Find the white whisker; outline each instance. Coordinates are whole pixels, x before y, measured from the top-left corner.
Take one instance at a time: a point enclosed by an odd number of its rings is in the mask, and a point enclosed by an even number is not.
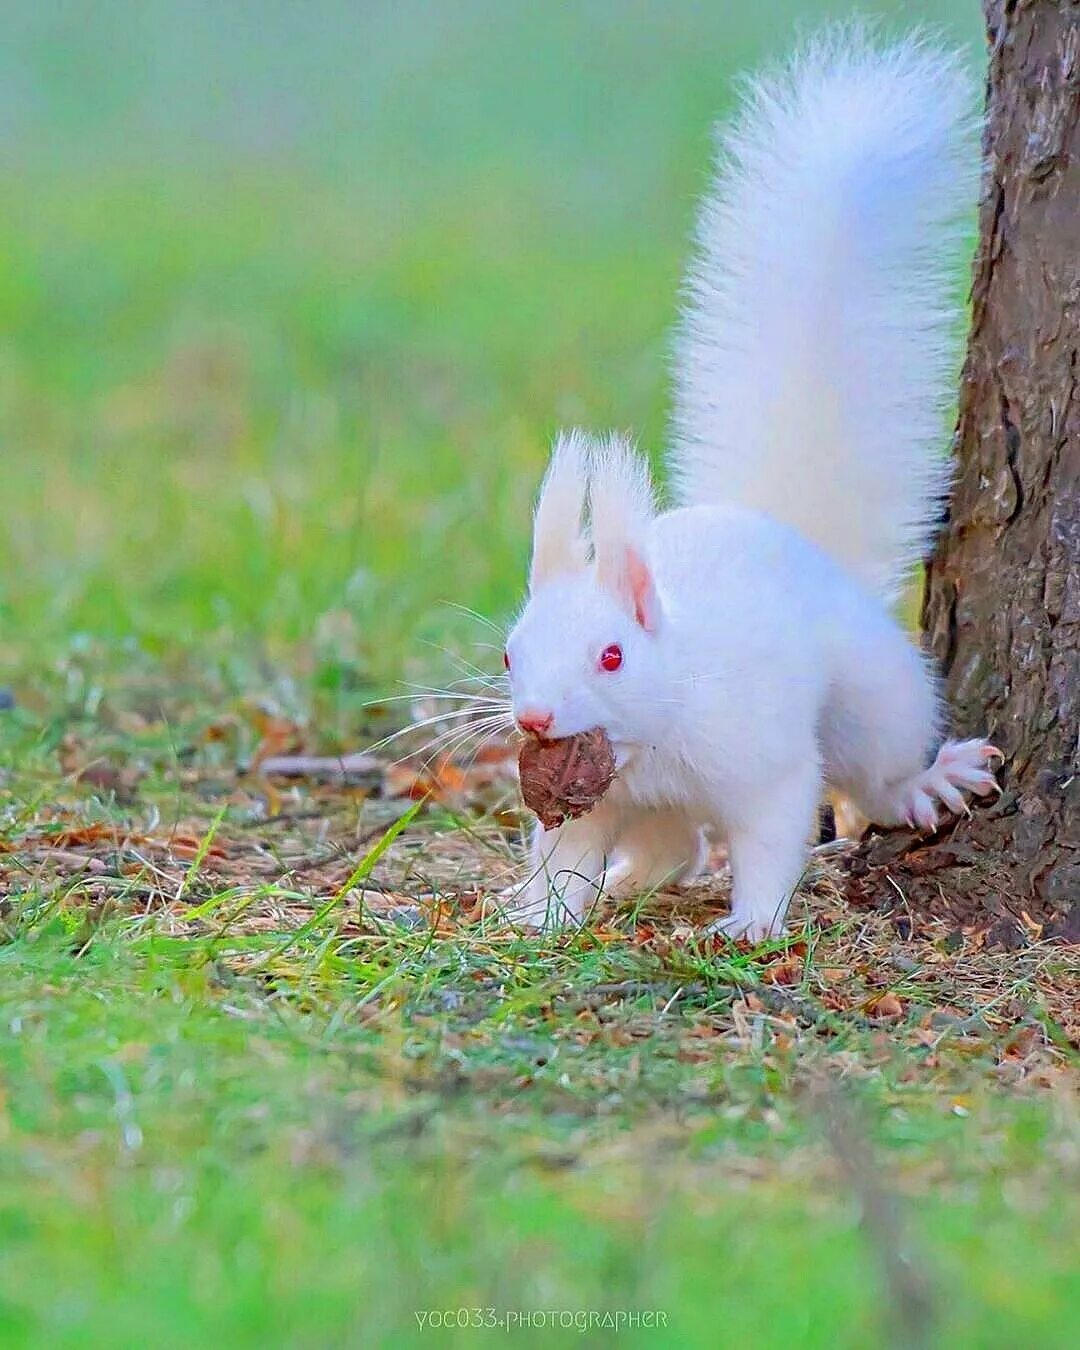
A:
[[[421,759],[423,767],[428,768],[436,759],[447,760],[460,753],[461,748],[475,738],[479,745],[501,731],[510,729],[510,724],[501,718],[486,724],[474,723],[464,727],[455,727],[428,742],[410,755],[403,756],[399,763],[414,756]]]
[[[488,674],[459,655],[434,642],[429,642],[425,644],[437,650],[457,668],[465,677],[488,684],[491,678]]]
[[[477,709],[467,708],[436,714],[398,729],[368,747],[368,752],[373,753],[384,748],[409,733],[420,731],[427,727],[450,721],[459,722],[463,719],[473,719],[467,725],[475,725],[479,720],[476,715]],[[490,710],[489,716],[503,718],[507,716],[504,710]]]
[[[484,701],[493,702],[497,701],[491,696],[446,690],[430,689],[418,685],[414,691],[406,694],[385,697],[372,701],[362,706],[369,707],[395,702],[402,702],[415,701],[423,695],[458,701]]]
[[[442,605],[447,608],[453,609],[465,616],[473,619],[495,632],[501,632],[499,625],[493,620],[485,616],[465,605],[457,602],[443,601]]]
[[[494,691],[486,693],[478,693],[474,690],[461,689],[460,686],[467,683],[476,684],[475,677],[470,677],[457,681],[445,688],[440,688],[413,684],[405,686],[415,690],[419,693],[432,696],[462,698],[490,698],[502,692],[503,684],[493,680],[481,685],[482,689]]]

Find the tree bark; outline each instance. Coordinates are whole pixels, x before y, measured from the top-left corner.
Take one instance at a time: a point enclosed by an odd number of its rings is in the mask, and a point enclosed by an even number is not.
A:
[[[951,509],[927,576],[922,618],[927,641],[943,670],[954,723],[960,734],[989,734],[1006,755],[1002,801],[961,828],[970,910],[1036,921],[1046,934],[1080,938],[1080,0],[983,0],[991,55],[987,91],[986,168],[972,296],[972,321],[960,400],[957,477]]]

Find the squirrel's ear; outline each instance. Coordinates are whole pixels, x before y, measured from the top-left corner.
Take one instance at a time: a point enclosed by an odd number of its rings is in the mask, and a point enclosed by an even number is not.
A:
[[[656,632],[661,620],[661,609],[651,570],[645,555],[644,542],[656,509],[650,473],[646,462],[626,439],[612,436],[592,453],[589,472],[590,525],[599,584],[618,600],[645,631]]]
[[[582,520],[586,491],[586,438],[580,431],[570,431],[560,435],[555,444],[548,470],[543,481],[534,515],[533,548],[529,584],[532,591],[559,575],[584,570],[588,560],[588,550],[582,529]]]
[[[650,633],[655,633],[660,626],[662,615],[661,607],[649,565],[635,547],[628,545],[623,549],[621,559],[604,566],[598,573],[601,585],[613,595],[633,617],[640,627]]]

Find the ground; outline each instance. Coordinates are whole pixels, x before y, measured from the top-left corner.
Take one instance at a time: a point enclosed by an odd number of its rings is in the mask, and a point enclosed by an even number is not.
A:
[[[91,713],[50,720],[9,709],[8,816],[1,862],[4,979],[0,1002],[5,1237],[0,1312],[10,1343],[192,1343],[212,1333],[232,1344],[420,1342],[436,1333],[417,1316],[662,1312],[668,1323],[624,1332],[633,1344],[866,1343],[1068,1343],[1076,1297],[1080,966],[1074,947],[1031,941],[1011,952],[943,922],[851,908],[841,894],[849,879],[829,848],[815,855],[795,907],[793,936],[755,951],[696,936],[725,900],[724,876],[597,916],[585,931],[548,938],[516,934],[485,910],[519,865],[522,825],[507,756],[495,746],[477,763],[426,771],[395,742],[333,782],[333,758],[297,780],[281,776],[312,732],[249,702],[214,720],[192,705],[123,707],[104,699]],[[443,1342],[488,1334],[454,1325]],[[131,673],[114,681],[137,704]]]
[[[610,1342],[662,1346],[1071,1345],[1080,1304],[1077,951],[1019,920],[1008,950],[966,921],[879,907],[891,873],[880,852],[854,871],[829,851],[814,856],[789,939],[754,951],[698,941],[697,926],[725,905],[724,879],[600,913],[583,932],[546,938],[510,933],[487,910],[521,860],[522,819],[504,755],[422,771],[394,741],[341,775],[277,773],[275,758],[358,753],[432,710],[421,687],[500,669],[501,629],[521,595],[529,503],[557,424],[634,427],[652,453],[663,444],[666,351],[691,216],[730,73],[788,43],[776,24],[712,5],[545,7],[495,5],[342,7],[334,22],[289,27],[288,7],[265,6],[256,28],[147,0],[67,30],[16,0],[30,37],[5,42],[0,193],[0,451],[4,496],[0,565],[0,1340],[6,1346],[467,1344],[511,1332],[517,1343]],[[934,16],[976,28],[959,0]],[[785,4],[791,21],[830,6]]]

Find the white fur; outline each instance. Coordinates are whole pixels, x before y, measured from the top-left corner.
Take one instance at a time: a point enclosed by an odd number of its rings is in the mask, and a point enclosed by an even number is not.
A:
[[[727,840],[733,876],[732,914],[716,926],[754,939],[782,930],[788,900],[799,881],[826,784],[881,823],[936,824],[936,807],[963,808],[961,790],[992,791],[985,741],[940,744],[938,705],[933,675],[883,603],[926,538],[946,479],[937,445],[940,411],[948,392],[946,336],[958,317],[945,303],[938,236],[957,204],[953,175],[963,132],[965,94],[953,60],[913,41],[878,52],[847,30],[810,48],[775,82],[756,84],[728,145],[731,174],[705,209],[702,256],[681,350],[679,436],[673,467],[683,506],[658,515],[644,463],[623,440],[558,451],[537,511],[538,579],[508,642],[513,708],[551,712],[553,738],[603,725],[617,752],[618,778],[596,810],[551,832],[536,828],[532,874],[515,903],[515,917],[530,924],[582,918],[602,889],[625,895],[691,876],[703,866],[703,828],[720,828]],[[587,495],[594,557],[582,564],[581,497]],[[623,649],[621,669],[601,670],[599,653],[615,642]]]
[[[671,470],[682,503],[736,502],[782,519],[832,554],[851,573],[890,598],[912,564],[925,555],[948,484],[948,460],[942,449],[943,416],[954,388],[958,308],[953,301],[958,220],[971,205],[977,157],[969,132],[971,89],[957,58],[917,37],[877,50],[858,29],[842,28],[816,41],[778,73],[749,83],[742,112],[719,138],[720,175],[699,216],[697,261],[691,273],[676,366],[676,435]]]
[[[563,432],[557,439],[540,493],[534,519],[534,538],[529,587],[535,590],[561,573],[583,570],[587,560],[587,547],[582,531],[582,517],[587,489],[586,466],[589,439],[580,431]]]
[[[589,533],[598,570],[602,577],[618,578],[622,570],[626,541],[642,537],[656,510],[654,493],[648,464],[624,437],[612,436],[593,445],[589,460]]]

